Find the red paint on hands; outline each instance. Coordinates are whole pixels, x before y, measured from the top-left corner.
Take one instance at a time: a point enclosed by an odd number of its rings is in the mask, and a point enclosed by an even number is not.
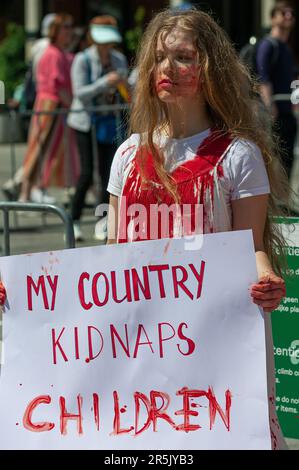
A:
[[[270,313],[277,309],[282,300],[286,295],[286,289],[284,280],[275,274],[271,272],[261,277],[258,283],[251,286],[250,293],[254,303],[259,306],[263,308],[265,312]]]

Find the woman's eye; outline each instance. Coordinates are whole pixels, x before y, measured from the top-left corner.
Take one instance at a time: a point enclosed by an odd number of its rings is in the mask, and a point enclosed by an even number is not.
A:
[[[162,55],[158,55],[157,57],[156,55],[156,62],[159,63],[163,61],[164,57]]]
[[[190,62],[194,59],[192,57],[184,55],[179,55],[177,56],[177,60],[178,60],[182,62]]]

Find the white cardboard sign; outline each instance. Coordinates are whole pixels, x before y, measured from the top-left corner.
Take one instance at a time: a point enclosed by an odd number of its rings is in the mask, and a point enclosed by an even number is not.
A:
[[[248,288],[256,279],[255,259],[251,232],[205,235],[200,250],[186,250],[185,240],[168,240],[0,258],[1,277],[7,289],[8,299],[3,313],[4,357],[0,380],[0,449],[140,449],[149,450],[240,449],[271,449],[268,417],[264,320],[258,308],[251,303]]]

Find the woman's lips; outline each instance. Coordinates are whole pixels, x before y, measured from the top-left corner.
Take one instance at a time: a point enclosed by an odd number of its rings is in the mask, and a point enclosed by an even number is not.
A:
[[[158,82],[158,88],[163,89],[169,89],[175,86],[175,83],[170,80],[165,79]]]

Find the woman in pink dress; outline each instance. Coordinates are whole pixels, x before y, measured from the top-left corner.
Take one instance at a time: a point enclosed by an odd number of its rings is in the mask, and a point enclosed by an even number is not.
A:
[[[33,111],[43,114],[37,114],[32,117],[27,150],[23,164],[24,174],[20,201],[25,202],[30,200],[30,193],[33,186],[37,185],[44,189],[50,186],[70,187],[75,183],[78,172],[77,153],[74,132],[66,126],[66,116],[57,114],[50,114],[61,108],[69,108],[72,100],[72,90],[70,73],[73,55],[67,51],[72,39],[73,18],[67,14],[57,14],[49,32],[50,44],[39,62],[37,69],[37,95]]]

